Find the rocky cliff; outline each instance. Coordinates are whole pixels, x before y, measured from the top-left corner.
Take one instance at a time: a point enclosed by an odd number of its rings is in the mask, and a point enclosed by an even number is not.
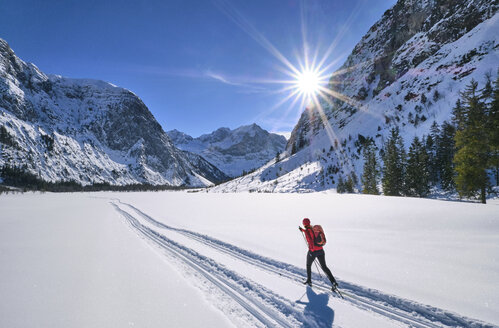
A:
[[[47,181],[73,180],[83,184],[102,182],[120,185],[135,183],[199,186],[204,186],[227,179],[226,175],[197,155],[186,153],[176,148],[144,103],[133,92],[102,81],[82,79],[72,79],[54,75],[46,75],[31,63],[26,63],[17,57],[6,41],[0,39],[0,127],[6,136],[0,144],[0,166],[6,165],[21,167]]]
[[[499,29],[498,0],[399,0],[394,6],[386,11],[379,21],[374,24],[354,48],[344,64],[332,76],[328,85],[328,95],[321,100],[320,106],[306,108],[293,131],[287,146],[285,160],[267,165],[251,175],[218,187],[217,190],[304,191],[334,188],[339,178],[356,171],[360,177],[363,162],[361,151],[363,141],[372,139],[377,148],[381,149],[391,129],[398,126],[407,146],[415,136],[427,135],[433,122],[440,124],[451,119],[451,113],[460,92],[474,78],[482,88],[487,72],[494,79],[497,72],[499,60]]]

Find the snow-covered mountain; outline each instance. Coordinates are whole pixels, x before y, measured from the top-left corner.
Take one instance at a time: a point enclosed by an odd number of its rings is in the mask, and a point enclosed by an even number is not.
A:
[[[0,39],[0,127],[2,134],[0,146],[0,165],[20,166],[48,181],[73,180],[83,184],[102,182],[121,185],[135,183],[200,186],[204,186],[227,179],[226,175],[199,156],[187,153],[177,149],[143,102],[130,91],[102,81],[82,79],[71,79],[53,75],[46,75],[31,63],[26,63],[17,57],[5,40]]]
[[[427,134],[434,121],[440,124],[451,119],[451,113],[460,92],[473,78],[483,87],[486,73],[490,73],[493,80],[499,66],[499,29],[498,0],[400,0],[377,21],[355,47],[342,67],[333,74],[327,87],[334,96],[320,102],[322,109],[306,108],[293,131],[286,149],[286,158],[277,163],[269,163],[252,174],[219,186],[214,190],[233,191],[237,190],[290,191],[323,190],[335,187],[339,178],[354,172],[360,177],[362,169],[362,141],[372,137],[379,150],[393,127],[399,128],[407,147],[414,137]]]
[[[286,138],[280,135],[268,132],[256,124],[252,124],[232,130],[228,128],[221,128],[209,134],[204,134],[197,138],[194,138],[182,132],[175,130],[167,132],[176,147],[200,155],[220,169],[226,174],[233,177],[241,175],[245,171],[247,172],[260,167],[276,157],[277,153],[283,152],[286,145]]]

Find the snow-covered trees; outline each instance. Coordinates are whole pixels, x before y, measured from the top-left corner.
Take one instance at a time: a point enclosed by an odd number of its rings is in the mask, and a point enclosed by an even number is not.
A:
[[[383,163],[382,170],[378,171],[374,144],[363,144],[364,162],[362,180],[363,193],[378,194],[378,179],[381,172],[382,192],[386,195],[397,196],[413,196],[424,197],[430,194],[431,188],[437,188],[449,192],[457,191],[461,197],[478,198],[485,204],[487,190],[490,186],[491,175],[494,175],[494,183],[499,186],[499,75],[493,84],[489,75],[486,76],[486,83],[482,89],[478,89],[478,83],[473,80],[460,95],[453,110],[453,122],[445,121],[440,125],[433,121],[429,135],[414,138],[406,155],[403,140],[398,128],[393,128],[380,153]],[[341,181],[344,189],[347,182]]]

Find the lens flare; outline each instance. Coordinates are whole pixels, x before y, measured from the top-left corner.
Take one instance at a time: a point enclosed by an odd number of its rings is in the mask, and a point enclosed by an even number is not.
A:
[[[271,80],[265,79],[251,82],[259,84],[279,84],[284,86],[269,94],[281,94],[285,95],[278,103],[258,115],[254,121],[267,117],[279,108],[287,104],[287,109],[284,114],[285,118],[293,109],[297,109],[295,121],[299,118],[304,107],[317,111],[332,145],[339,140],[337,134],[326,113],[336,106],[337,101],[345,103],[359,110],[368,115],[377,115],[365,110],[365,106],[356,100],[331,88],[339,82],[332,80],[332,76],[339,80],[342,74],[353,68],[341,69],[333,74],[332,70],[345,55],[336,55],[334,60],[330,58],[339,42],[351,25],[361,8],[368,0],[360,1],[323,55],[319,57],[319,45],[311,54],[309,43],[307,39],[308,35],[306,25],[306,0],[300,1],[301,26],[303,51],[300,55],[296,54],[296,61],[289,59],[273,44],[228,0],[213,0],[216,6],[232,21],[279,61],[276,70],[284,74],[284,79]],[[341,147],[335,147],[339,158],[342,152],[337,148]],[[277,126],[272,130],[278,130]],[[347,165],[350,160],[346,159]]]
[[[320,91],[321,86],[324,82],[321,78],[316,71],[310,70],[304,70],[296,74],[295,88],[304,96],[310,99]]]

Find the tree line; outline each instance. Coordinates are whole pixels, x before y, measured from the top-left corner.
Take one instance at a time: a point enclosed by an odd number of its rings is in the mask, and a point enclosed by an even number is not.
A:
[[[6,165],[0,168],[0,176],[3,180],[3,184],[8,186],[20,188],[23,191],[39,191],[62,192],[78,192],[101,191],[152,191],[175,190],[181,190],[188,188],[185,186],[153,185],[147,184],[112,185],[108,183],[96,183],[88,185],[83,185],[73,180],[52,182],[43,180],[36,175],[31,173],[24,167],[18,167]],[[11,190],[4,187],[5,188],[0,188],[0,192],[7,192]]]
[[[434,122],[429,133],[421,138],[414,137],[407,152],[404,147],[404,142],[397,128],[393,128],[388,139],[379,152],[383,163],[382,168],[376,152],[376,147],[372,141],[363,148],[364,165],[361,180],[363,194],[379,194],[379,181],[385,195],[427,197],[433,187],[439,187],[443,190],[451,192],[457,191],[460,197],[477,198],[485,204],[487,193],[492,185],[499,186],[499,74],[493,84],[489,73],[483,88],[479,90],[477,81],[472,80],[461,93],[453,110],[451,122],[444,121],[441,126]]]

